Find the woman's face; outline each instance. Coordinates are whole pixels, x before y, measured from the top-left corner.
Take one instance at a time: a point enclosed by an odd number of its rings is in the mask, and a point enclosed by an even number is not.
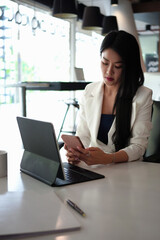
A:
[[[103,77],[104,83],[108,86],[112,86],[119,87],[121,79],[123,67],[124,65],[122,59],[119,54],[110,48],[103,50],[101,57],[101,69]]]

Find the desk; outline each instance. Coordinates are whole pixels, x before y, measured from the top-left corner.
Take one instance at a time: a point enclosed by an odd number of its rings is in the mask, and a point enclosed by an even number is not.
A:
[[[83,90],[87,84],[91,83],[89,82],[85,82],[81,81],[83,82],[22,82],[15,84],[6,86],[9,87],[21,87],[22,91],[22,115],[25,116],[26,116],[26,91],[28,90],[32,90],[37,91],[35,90],[52,91],[70,91]]]
[[[44,191],[48,192],[52,189],[64,203],[67,198],[71,199],[75,202],[85,211],[87,216],[84,218],[68,206],[67,207],[73,214],[81,224],[81,230],[66,233],[33,238],[28,238],[28,240],[76,240],[80,240],[84,239],[89,240],[149,240],[160,240],[160,230],[159,226],[160,222],[160,164],[141,162],[134,162],[95,167],[92,169],[106,176],[104,179],[56,188],[53,188],[29,176],[19,172],[19,166],[20,156],[17,158],[15,153],[9,155],[8,181],[5,177],[0,179],[0,192],[9,191],[22,191],[32,190],[38,192]]]

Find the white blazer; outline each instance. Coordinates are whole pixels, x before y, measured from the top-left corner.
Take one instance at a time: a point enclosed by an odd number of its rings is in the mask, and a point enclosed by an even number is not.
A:
[[[108,143],[107,145],[103,143],[97,139],[101,115],[103,98],[103,88],[104,84],[102,80],[101,82],[95,82],[87,85],[84,91],[84,93],[80,102],[80,108],[78,121],[78,125],[76,135],[80,137],[85,147],[98,147],[102,149],[105,153],[111,153],[115,152],[115,147],[112,140],[112,136],[115,131],[115,118],[108,134]],[[151,124],[152,97],[152,90],[149,89],[143,86],[138,89],[133,101],[132,107],[131,126],[132,132],[129,144],[126,148],[123,149],[127,154],[129,158],[129,161],[141,159],[145,152],[148,142],[148,137],[149,137],[152,125]]]

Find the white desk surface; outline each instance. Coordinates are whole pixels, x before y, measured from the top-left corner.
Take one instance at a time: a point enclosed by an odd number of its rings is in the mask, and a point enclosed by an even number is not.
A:
[[[44,191],[48,192],[52,189],[65,204],[65,200],[69,198],[75,202],[85,211],[87,216],[84,218],[68,206],[67,207],[74,215],[81,225],[81,229],[77,231],[69,232],[61,234],[51,235],[40,237],[28,238],[26,239],[51,240],[80,240],[84,239],[91,240],[160,240],[160,164],[140,162],[134,162],[103,166],[99,166],[92,169],[103,174],[107,177],[99,180],[61,187],[55,187],[53,188],[25,174],[19,172],[19,163],[21,155],[17,157],[17,154],[12,152],[8,154],[9,163],[8,166],[8,178],[0,178],[0,194],[9,191],[21,191],[32,190],[38,192]]]

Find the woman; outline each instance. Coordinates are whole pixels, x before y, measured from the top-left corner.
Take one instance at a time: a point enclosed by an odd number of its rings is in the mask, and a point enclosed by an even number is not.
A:
[[[91,83],[85,89],[80,105],[79,122],[76,135],[79,136],[85,147],[85,149],[77,147],[77,150],[65,148],[68,151],[66,155],[69,162],[75,164],[84,161],[87,165],[116,163],[137,160],[142,158],[146,149],[151,128],[152,91],[149,89],[143,86],[144,81],[144,77],[141,66],[140,59],[140,53],[138,44],[134,36],[124,31],[112,31],[104,39],[101,45],[100,51],[101,59],[101,68],[103,79],[103,81]]]

